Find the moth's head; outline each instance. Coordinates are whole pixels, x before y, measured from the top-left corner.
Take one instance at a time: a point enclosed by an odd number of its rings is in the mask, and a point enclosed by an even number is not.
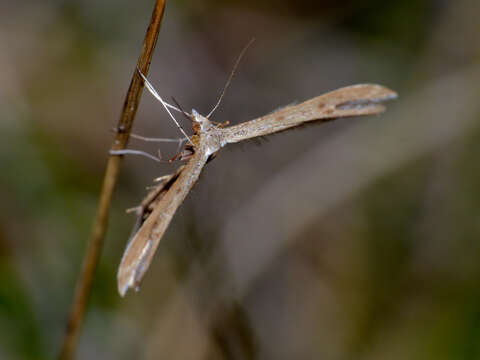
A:
[[[191,113],[193,124],[193,128],[195,132],[196,133],[200,131],[201,132],[205,131],[212,127],[212,123],[205,117],[201,115],[194,109],[192,109],[192,113]]]

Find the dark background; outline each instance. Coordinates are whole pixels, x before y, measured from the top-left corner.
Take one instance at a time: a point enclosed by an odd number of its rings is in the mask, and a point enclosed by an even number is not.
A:
[[[175,96],[188,111],[193,107],[204,115],[210,111],[243,45],[255,37],[223,102],[212,120],[238,123],[351,83],[380,83],[398,91],[400,96],[381,116],[343,120],[274,135],[265,142],[231,146],[212,161],[170,225],[140,291],[120,298],[116,289],[116,271],[134,219],[123,211],[139,202],[153,178],[173,171],[177,165],[161,165],[140,157],[126,157],[115,196],[106,241],[78,351],[78,359],[480,359],[480,141],[480,30],[478,1],[376,1],[191,1],[169,1],[149,77],[163,97]],[[21,1],[0,3],[0,359],[48,359],[58,353],[74,288],[93,219],[108,150],[152,10],[154,1]],[[150,94],[144,92],[134,127],[135,134],[175,138],[181,134]],[[155,153],[158,146],[132,140],[129,147]],[[165,158],[175,154],[175,146],[160,145]]]

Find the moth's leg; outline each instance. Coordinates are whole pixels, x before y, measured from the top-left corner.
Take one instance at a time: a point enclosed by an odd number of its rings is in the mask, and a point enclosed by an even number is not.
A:
[[[172,157],[169,161],[170,162],[172,162],[180,158],[181,158],[181,153],[178,153]]]
[[[183,142],[179,142],[177,146],[176,152],[179,153],[181,151],[183,144]]]
[[[147,137],[131,133],[130,137],[140,140],[148,142],[169,142],[178,143],[180,147],[181,145],[181,144],[188,140],[186,139],[188,138],[159,138]]]
[[[132,133],[130,135],[131,139],[132,138],[148,142],[169,142],[178,143],[180,147],[184,142],[188,140],[186,137],[180,138],[163,138],[147,137],[140,135]],[[112,131],[116,133],[120,133],[124,132],[124,130],[120,128],[113,128]]]
[[[140,215],[142,213],[143,209],[144,208],[140,205],[138,206],[132,207],[125,210],[125,211],[127,214],[131,213],[135,213],[136,215]]]
[[[163,175],[152,180],[155,182],[161,183],[160,184],[165,182],[172,178],[172,174],[167,174],[169,175]],[[157,185],[155,186],[153,187],[155,187],[159,186]]]
[[[170,163],[173,162],[178,159],[179,160],[184,161],[189,159],[193,156],[194,152],[190,150],[186,149],[181,152],[178,153],[172,157],[169,161]]]
[[[166,161],[161,159],[161,156],[157,157],[146,152],[139,150],[127,149],[123,149],[121,150],[111,150],[109,151],[110,155],[138,155],[143,156],[158,162],[168,162]]]

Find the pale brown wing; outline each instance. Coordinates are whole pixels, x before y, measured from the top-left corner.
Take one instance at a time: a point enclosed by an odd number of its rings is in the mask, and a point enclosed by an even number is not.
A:
[[[150,191],[147,195],[137,207],[131,208],[127,210],[127,213],[135,212],[137,218],[133,228],[127,244],[127,248],[134,237],[140,228],[153,211],[156,206],[161,200],[166,193],[177,179],[184,167],[182,164],[173,174],[162,176],[162,181]]]
[[[186,196],[197,180],[206,162],[208,157],[199,149],[187,163],[176,180],[158,203],[153,211],[147,218],[131,241],[129,242],[122,258],[117,275],[118,289],[121,296],[124,296],[129,288],[137,288],[150,264],[160,241],[178,207],[182,203]]]
[[[294,106],[287,107],[275,112],[256,119],[223,129],[224,136],[227,143],[233,143],[255,137],[268,135],[294,127],[310,121],[326,120],[334,118],[376,114],[385,110],[385,107],[379,103],[384,101],[396,98],[397,94],[393,91],[383,86],[371,84],[360,84],[346,87],[330,92]]]

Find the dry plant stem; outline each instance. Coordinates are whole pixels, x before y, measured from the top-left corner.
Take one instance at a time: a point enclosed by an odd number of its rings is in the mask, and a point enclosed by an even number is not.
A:
[[[71,308],[66,331],[60,352],[59,359],[65,360],[73,358],[81,328],[84,319],[95,272],[99,259],[107,227],[110,204],[119,173],[121,156],[110,156],[107,164],[92,233],[84,258],[81,273],[77,282],[75,293]],[[126,147],[144,84],[135,68],[123,107],[121,117],[118,124],[118,129],[111,150],[118,150]],[[165,7],[165,0],[157,0],[145,38],[137,66],[144,74],[148,73],[149,67],[158,36]]]

